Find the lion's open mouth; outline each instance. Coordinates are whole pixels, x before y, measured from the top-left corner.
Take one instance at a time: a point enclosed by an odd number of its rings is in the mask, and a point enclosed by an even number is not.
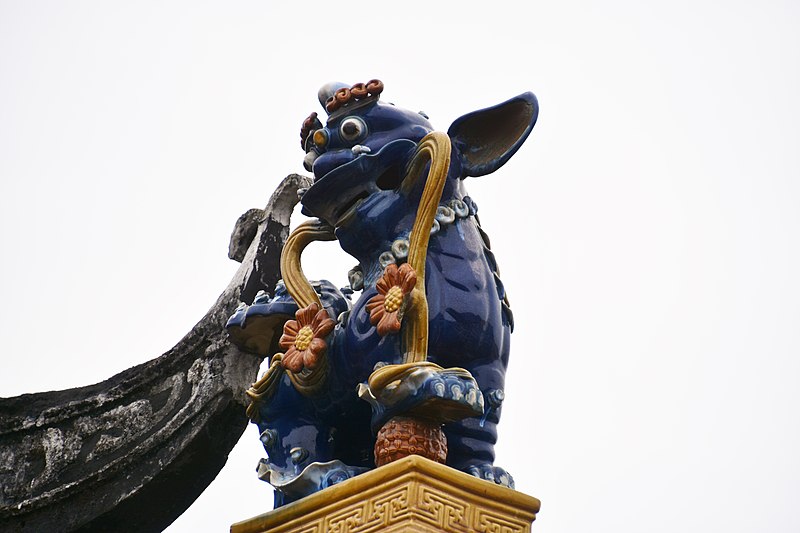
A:
[[[337,227],[350,218],[360,204],[373,193],[395,189],[403,182],[406,163],[415,151],[417,143],[407,139],[400,139],[388,143],[376,153],[359,155],[356,159],[331,170],[316,181],[302,197],[303,214],[320,218]]]
[[[333,227],[338,227],[345,223],[355,212],[359,206],[369,195],[368,191],[363,191],[354,197],[349,201],[340,209],[336,213],[336,221]]]

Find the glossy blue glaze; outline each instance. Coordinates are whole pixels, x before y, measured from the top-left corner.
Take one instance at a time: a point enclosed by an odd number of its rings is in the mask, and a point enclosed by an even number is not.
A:
[[[274,399],[261,407],[260,430],[274,430],[279,436],[268,451],[273,468],[289,474],[311,463],[336,459],[355,467],[373,467],[369,407],[355,395],[358,384],[365,382],[377,364],[402,362],[400,335],[379,336],[364,306],[376,294],[375,283],[384,270],[378,259],[399,239],[408,239],[425,182],[421,180],[404,194],[399,187],[417,143],[434,128],[424,116],[377,101],[338,111],[319,136],[327,141],[322,145],[307,144],[313,152],[314,184],[301,199],[305,215],[316,216],[333,226],[341,247],[355,258],[364,274],[364,291],[343,316],[341,309],[350,305],[345,294],[330,290],[324,303],[332,318],[342,317],[327,343],[331,374],[326,391],[312,400],[297,393],[285,377]],[[466,192],[463,178],[491,173],[507,161],[526,139],[538,116],[538,104],[533,93],[524,93],[502,104],[460,117],[448,130],[452,145],[451,162],[440,206],[459,206],[459,216],[443,208],[442,222],[430,240],[426,264],[426,290],[429,308],[429,360],[446,368],[463,367],[471,372],[484,396],[494,398],[483,415],[444,426],[448,442],[448,465],[484,478],[508,481],[504,470],[492,466],[507,362],[512,321],[495,260],[475,215],[477,208]],[[286,312],[286,294],[277,294],[270,303],[237,312],[228,326],[246,332],[247,317]],[[290,450],[300,447],[309,453],[300,464],[291,463]],[[282,504],[304,494],[280,496]]]

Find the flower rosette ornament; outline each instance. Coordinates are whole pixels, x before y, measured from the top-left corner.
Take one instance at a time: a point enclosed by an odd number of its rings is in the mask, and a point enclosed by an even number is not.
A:
[[[387,265],[383,275],[375,286],[379,294],[374,295],[367,303],[366,308],[370,315],[370,322],[376,326],[378,334],[382,336],[398,332],[401,327],[401,323],[409,295],[416,285],[417,279],[416,273],[409,263],[405,263],[399,267],[394,263]]]
[[[295,314],[296,320],[290,320],[285,323],[283,333],[279,342],[281,348],[285,350],[281,363],[284,368],[295,373],[299,373],[305,368],[312,370],[318,366],[320,359],[326,352],[327,345],[324,339],[334,329],[336,322],[330,318],[327,312],[319,307],[318,303],[312,302],[309,306],[297,310]]]

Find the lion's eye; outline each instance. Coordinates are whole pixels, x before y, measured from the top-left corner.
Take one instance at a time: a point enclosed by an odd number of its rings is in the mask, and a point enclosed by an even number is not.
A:
[[[366,135],[367,127],[363,120],[357,117],[347,117],[342,122],[340,126],[340,134],[343,140],[350,142],[358,141]]]
[[[328,143],[329,138],[326,130],[322,129],[317,129],[313,134],[312,140],[318,149],[324,150]]]

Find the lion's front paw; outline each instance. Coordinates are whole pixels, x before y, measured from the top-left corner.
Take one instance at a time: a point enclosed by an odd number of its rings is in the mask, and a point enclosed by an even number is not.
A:
[[[485,480],[490,481],[509,488],[514,488],[514,481],[512,476],[502,468],[486,463],[484,464],[472,465],[466,469],[466,473]]]

